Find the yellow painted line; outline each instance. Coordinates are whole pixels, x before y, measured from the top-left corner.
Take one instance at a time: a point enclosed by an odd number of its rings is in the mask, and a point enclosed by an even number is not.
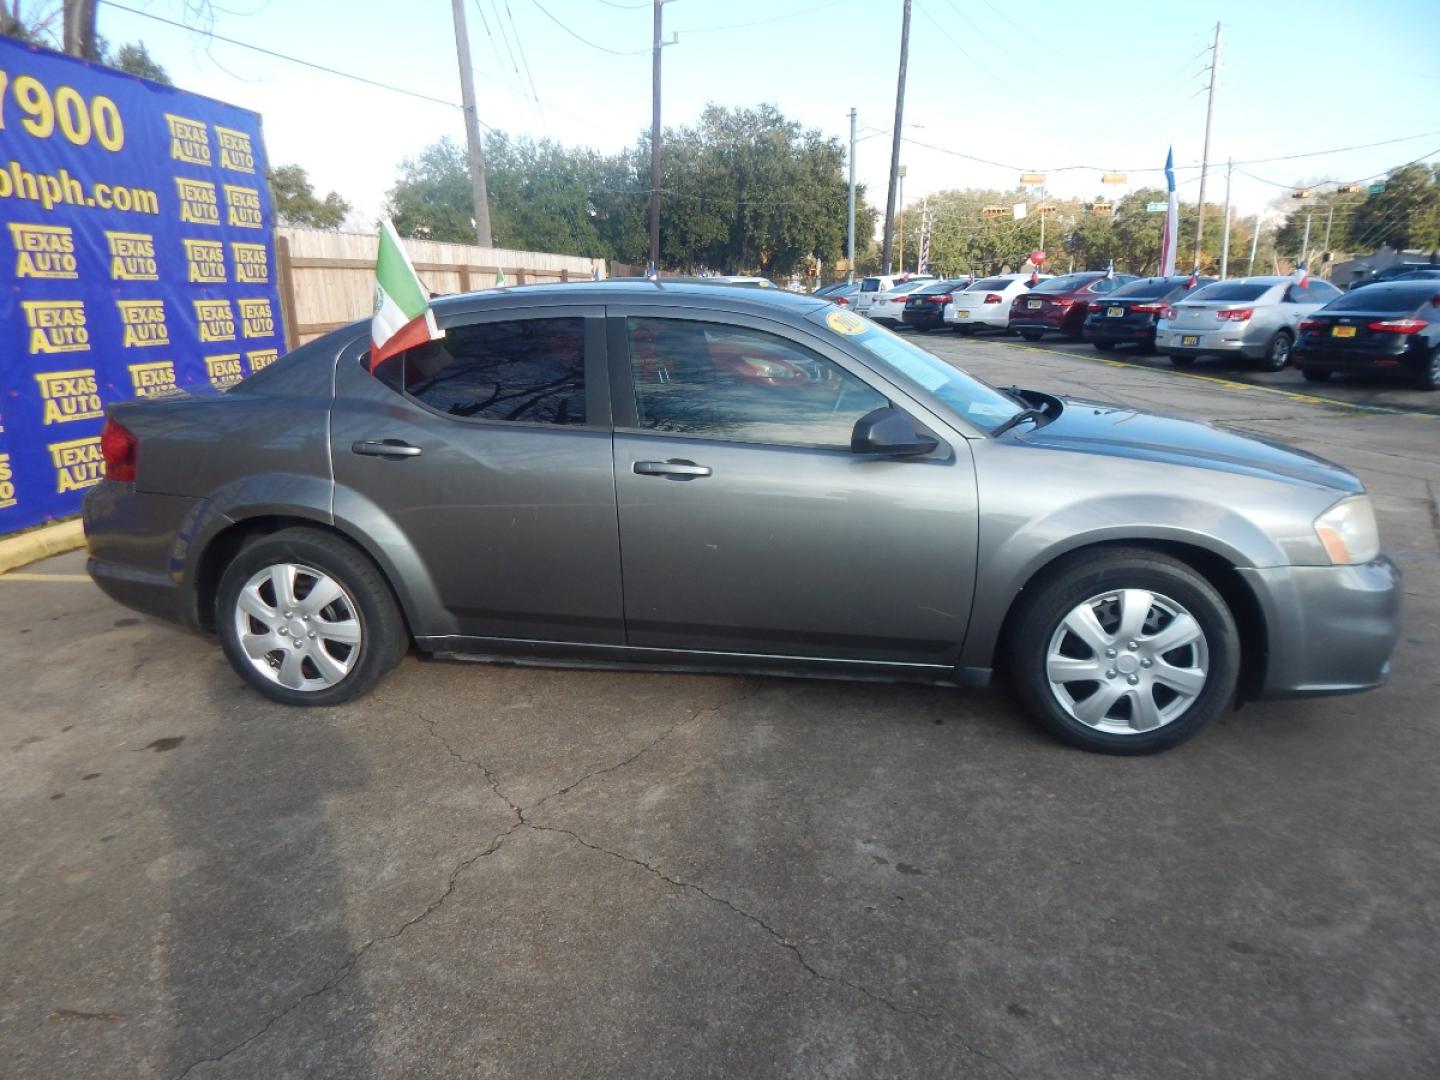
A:
[[[0,574],[0,583],[7,582],[44,582],[89,583],[93,580],[87,575],[81,574],[51,574],[16,572]]]
[[[1210,383],[1231,390],[1254,391],[1276,395],[1307,404],[1342,408],[1355,411],[1414,417],[1436,420],[1440,418],[1440,414],[1416,411],[1389,406],[1357,403],[1252,383],[1241,382],[1225,378],[1169,368],[1153,367],[1100,356],[1066,352],[1041,346],[1027,345],[1004,341],[993,341],[1006,347],[1099,363],[1114,367],[1152,372],[1158,374]]]

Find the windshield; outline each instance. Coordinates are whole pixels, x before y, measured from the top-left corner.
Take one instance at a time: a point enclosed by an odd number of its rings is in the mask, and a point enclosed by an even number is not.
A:
[[[875,277],[864,278],[861,284],[861,292],[871,292],[878,291],[880,286],[880,279]]]
[[[1044,281],[1034,287],[1033,292],[1038,293],[1057,293],[1069,291],[1083,287],[1100,275],[1092,274],[1067,274]]]
[[[1185,299],[1189,302],[1230,302],[1255,300],[1274,286],[1269,283],[1257,283],[1221,282],[1201,289]]]
[[[931,395],[978,429],[988,433],[1024,408],[1012,398],[882,327],[849,313],[822,308],[805,317],[812,323],[826,327],[863,351],[877,369],[900,384],[915,386]]]

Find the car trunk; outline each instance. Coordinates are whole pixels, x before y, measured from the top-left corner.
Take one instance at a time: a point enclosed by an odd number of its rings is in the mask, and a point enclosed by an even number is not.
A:
[[[1379,310],[1367,311],[1348,310],[1334,313],[1316,312],[1305,319],[1303,345],[1304,352],[1320,355],[1350,355],[1354,356],[1401,355],[1424,327],[1426,322],[1412,313]]]
[[[1206,330],[1237,326],[1249,320],[1224,317],[1221,313],[1237,313],[1245,311],[1253,311],[1256,306],[1254,302],[1240,301],[1228,301],[1206,302],[1187,301],[1174,306],[1175,315],[1167,321],[1171,329]]]

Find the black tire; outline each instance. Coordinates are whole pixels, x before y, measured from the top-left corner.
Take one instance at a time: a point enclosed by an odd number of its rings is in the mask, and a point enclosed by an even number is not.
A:
[[[958,325],[953,328],[959,335],[967,337],[976,335],[976,327],[968,325]]]
[[[1426,364],[1416,375],[1415,384],[1420,389],[1428,391],[1440,390],[1440,347],[1436,347],[1428,356]]]
[[[1303,367],[1300,369],[1303,377],[1306,381],[1318,383],[1327,381],[1333,373],[1331,370],[1312,367]]]
[[[1029,330],[1020,330],[1019,333],[1023,340],[1029,342],[1039,341],[1043,335],[1043,331]]]
[[[397,603],[385,577],[368,558],[342,538],[317,528],[295,527],[254,538],[243,547],[223,573],[217,595],[216,624],[224,652],[240,677],[263,695],[284,704],[329,707],[368,693],[405,653],[411,641]],[[332,578],[353,600],[354,616],[360,627],[359,655],[342,678],[324,689],[306,690],[287,687],[258,671],[240,643],[236,614],[240,593],[252,576],[278,563],[291,563],[312,568]]]
[[[1196,361],[1196,357],[1190,355],[1178,354],[1169,354],[1170,363],[1177,368],[1187,369],[1193,367]]]
[[[1259,369],[1268,372],[1280,372],[1289,364],[1291,348],[1293,344],[1293,337],[1288,330],[1281,330],[1274,335],[1267,347],[1265,354],[1258,363]]]
[[[1223,598],[1205,578],[1183,562],[1146,549],[1104,547],[1077,553],[1044,572],[1040,583],[1026,587],[1023,606],[1016,611],[1007,643],[1007,658],[1015,691],[1032,718],[1045,730],[1066,743],[1090,751],[1124,755],[1153,753],[1171,748],[1194,735],[1233,701],[1239,671],[1240,643],[1234,620]],[[1085,602],[1111,590],[1144,589],[1172,601],[1187,611],[1199,626],[1209,658],[1204,685],[1185,709],[1167,723],[1149,730],[1126,733],[1104,732],[1072,716],[1052,689],[1047,674],[1047,657],[1052,639],[1069,613]],[[1094,693],[1107,684],[1096,680]],[[1152,689],[1150,701],[1156,701],[1156,690]]]
[[[1100,352],[1111,352],[1115,350],[1116,346],[1114,342],[1103,342],[1097,341],[1092,343],[1095,349]]]

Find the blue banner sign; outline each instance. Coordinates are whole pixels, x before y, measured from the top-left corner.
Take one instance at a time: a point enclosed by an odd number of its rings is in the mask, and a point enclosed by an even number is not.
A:
[[[0,535],[77,510],[86,489],[99,481],[103,471],[99,439],[106,403],[175,392],[219,392],[277,359],[284,347],[273,252],[271,211],[259,117],[254,113],[0,37],[0,312]]]

